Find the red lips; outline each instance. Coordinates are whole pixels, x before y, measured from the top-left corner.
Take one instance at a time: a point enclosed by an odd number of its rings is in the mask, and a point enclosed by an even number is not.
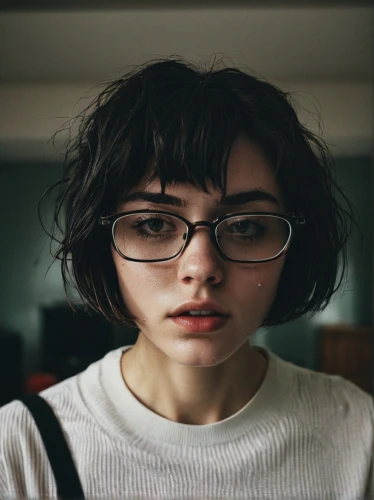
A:
[[[184,303],[175,309],[169,316],[174,317],[182,315],[190,311],[210,311],[214,312],[214,316],[224,316],[228,317],[229,315],[228,311],[223,308],[216,302],[212,300],[205,300],[201,301],[188,301]],[[201,316],[203,318],[207,316]]]

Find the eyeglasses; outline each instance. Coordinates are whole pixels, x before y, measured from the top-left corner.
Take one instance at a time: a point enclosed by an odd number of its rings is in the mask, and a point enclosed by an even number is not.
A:
[[[279,258],[289,247],[293,234],[293,228],[304,226],[306,222],[304,215],[296,216],[292,213],[285,215],[266,212],[245,212],[229,214],[210,222],[206,221],[199,221],[192,223],[181,216],[162,211],[137,210],[129,212],[124,212],[100,218],[99,224],[111,228],[112,242],[114,247],[120,256],[127,260],[139,262],[158,262],[170,260],[180,255],[188,245],[196,228],[202,226],[209,228],[212,241],[221,256],[226,260],[245,263],[266,262]]]

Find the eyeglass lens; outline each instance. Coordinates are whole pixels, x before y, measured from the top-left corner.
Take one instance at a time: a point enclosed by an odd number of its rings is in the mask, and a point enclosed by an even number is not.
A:
[[[187,224],[175,216],[147,212],[149,213],[125,215],[116,221],[113,231],[115,243],[122,256],[138,260],[154,260],[170,258],[178,254],[184,245],[188,230]],[[224,220],[216,227],[216,240],[222,251],[229,258],[234,260],[249,261],[271,259],[279,254],[284,248],[290,237],[291,227],[288,221],[279,217],[270,215],[246,215],[244,216],[234,216]]]

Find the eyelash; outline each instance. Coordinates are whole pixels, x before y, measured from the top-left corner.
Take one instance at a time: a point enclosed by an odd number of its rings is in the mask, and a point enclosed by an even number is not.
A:
[[[136,232],[139,237],[146,240],[150,238],[154,239],[158,239],[163,237],[163,234],[152,234],[148,233],[142,229],[142,226],[149,222],[150,221],[157,219],[158,220],[162,220],[164,219],[160,216],[155,215],[151,217],[147,217],[139,218],[133,225],[134,229],[136,229]]]

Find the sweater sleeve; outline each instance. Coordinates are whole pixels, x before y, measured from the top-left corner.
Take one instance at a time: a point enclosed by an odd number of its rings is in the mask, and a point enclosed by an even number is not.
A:
[[[374,499],[374,438],[373,437],[371,449],[372,450],[371,455],[371,460],[369,473],[365,496],[365,500],[370,500]],[[372,398],[372,416],[373,436],[374,436],[374,398]]]
[[[7,498],[8,494],[6,480],[5,462],[3,454],[3,451],[0,447],[0,498],[3,499]]]
[[[374,499],[374,476],[373,463],[373,459],[372,457],[371,467],[369,475],[369,478],[367,486],[367,490],[365,495],[365,499],[367,500],[371,500]]]
[[[24,480],[24,463],[22,453],[24,448],[24,443],[32,443],[32,433],[25,434],[24,431],[27,427],[28,418],[27,409],[18,401],[13,401],[0,408],[0,498],[1,500],[25,497]]]

